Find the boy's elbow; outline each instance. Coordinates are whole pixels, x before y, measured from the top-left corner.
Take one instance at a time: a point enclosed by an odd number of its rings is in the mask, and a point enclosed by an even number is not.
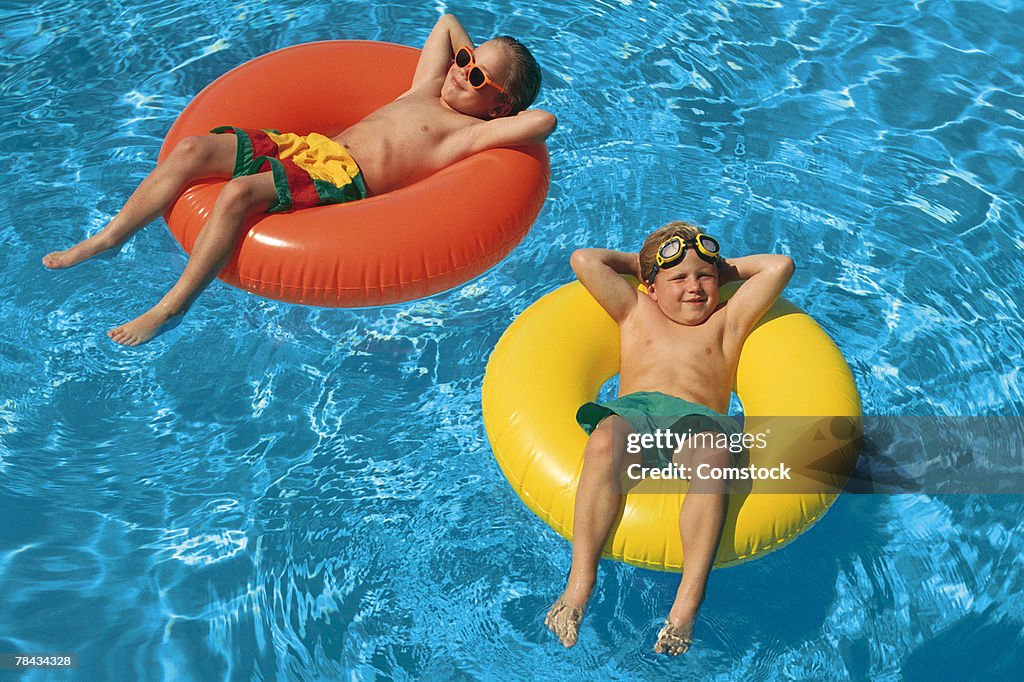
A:
[[[545,111],[540,111],[541,117],[540,116],[539,126],[541,130],[541,136],[545,139],[553,133],[557,126],[557,117],[549,112]]]
[[[450,13],[445,13],[437,20],[436,26],[443,27],[451,31],[457,27],[461,30],[461,24],[455,15]]]
[[[552,114],[543,110],[528,110],[519,115],[525,116],[529,122],[528,131],[526,135],[527,140],[532,143],[541,143],[545,141],[555,129],[557,125],[557,118]]]
[[[795,270],[795,263],[791,257],[784,255],[777,255],[774,260],[775,260],[774,266],[776,271],[783,280],[783,281],[788,283]]]
[[[571,254],[570,261],[570,265],[573,271],[578,275],[581,271],[585,270],[588,264],[592,259],[592,252],[588,249],[578,249]]]

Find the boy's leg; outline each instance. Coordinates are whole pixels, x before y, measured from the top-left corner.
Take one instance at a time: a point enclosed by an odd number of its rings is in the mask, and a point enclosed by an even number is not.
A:
[[[545,621],[548,626],[568,648],[575,644],[583,612],[595,583],[598,562],[609,533],[621,511],[624,497],[621,476],[629,464],[641,461],[640,455],[629,455],[626,451],[626,438],[633,430],[627,421],[615,414],[603,419],[590,436],[584,452],[584,462],[575,498],[573,529],[572,564],[564,593],[551,608]]]
[[[141,344],[153,337],[166,325],[184,314],[196,298],[224,267],[240,235],[240,230],[247,216],[253,213],[265,211],[277,197],[272,173],[265,172],[254,175],[236,178],[228,183],[220,192],[210,217],[198,235],[188,262],[180,278],[159,303],[141,316],[130,322],[109,331],[108,335],[117,343],[132,346]]]
[[[720,479],[699,479],[694,475],[680,511],[679,523],[683,550],[683,575],[666,625],[659,634],[655,649],[656,653],[681,654],[688,649],[692,640],[693,625],[699,608],[704,599],[708,577],[717,552],[728,504],[727,481]],[[694,471],[702,463],[708,464],[710,469],[724,469],[733,466],[733,456],[727,449],[695,448],[688,455],[676,456]]]
[[[190,181],[203,177],[230,177],[234,168],[236,149],[235,135],[211,135],[185,137],[164,160],[139,185],[124,206],[104,229],[66,250],[53,252],[43,258],[43,264],[50,268],[64,268],[72,266],[100,253],[118,247],[140,229],[154,220],[166,210]]]

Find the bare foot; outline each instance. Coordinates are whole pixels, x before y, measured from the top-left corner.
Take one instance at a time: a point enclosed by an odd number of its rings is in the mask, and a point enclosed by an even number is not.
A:
[[[545,624],[559,639],[566,648],[570,648],[575,645],[578,639],[578,634],[584,611],[584,607],[571,605],[565,601],[564,597],[560,597],[549,610],[545,619]]]
[[[139,317],[125,324],[110,330],[106,333],[114,342],[127,346],[137,346],[150,340],[156,336],[176,327],[183,318],[183,314],[170,316],[154,307]]]
[[[667,620],[658,635],[654,648],[655,653],[666,654],[674,656],[686,653],[692,644],[693,622],[691,621],[682,625],[673,624],[670,620]]]
[[[97,234],[78,243],[66,250],[51,252],[42,259],[43,264],[50,269],[61,269],[71,267],[80,263],[85,260],[112,250],[116,253],[117,245],[112,245]]]

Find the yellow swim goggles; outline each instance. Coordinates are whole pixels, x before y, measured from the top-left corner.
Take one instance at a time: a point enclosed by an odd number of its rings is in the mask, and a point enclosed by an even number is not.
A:
[[[661,244],[656,255],[655,262],[647,279],[646,283],[652,283],[659,269],[669,269],[684,260],[687,247],[693,247],[699,257],[709,263],[717,263],[720,258],[720,243],[713,237],[704,233],[699,233],[689,240],[677,235],[668,239]]]

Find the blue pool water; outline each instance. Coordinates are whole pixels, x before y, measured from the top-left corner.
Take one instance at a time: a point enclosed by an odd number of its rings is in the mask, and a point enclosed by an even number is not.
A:
[[[713,573],[695,648],[681,660],[664,660],[649,650],[678,578],[605,561],[579,646],[567,652],[543,629],[543,613],[566,577],[570,546],[524,508],[504,480],[489,451],[478,402],[487,355],[510,320],[533,300],[572,278],[567,259],[575,247],[601,245],[634,250],[647,231],[677,216],[709,226],[731,254],[779,250],[799,264],[787,294],[828,329],[850,361],[868,414],[1024,416],[1021,373],[1024,192],[1024,9],[1016,2],[603,2],[447,4],[230,0],[0,3],[0,612],[0,651],[77,652],[80,679],[919,679],[1010,676],[1024,661],[1023,501],[1020,496],[843,495],[819,524],[789,547],[755,562]],[[140,233],[116,259],[48,273],[39,258],[102,228],[152,166],[163,136],[191,96],[228,69],[267,51],[305,41],[352,37],[421,45],[441,11],[454,11],[475,37],[510,32],[531,45],[546,70],[540,104],[561,121],[551,142],[551,194],[531,233],[506,261],[466,286],[426,300],[377,309],[325,310],[276,303],[215,283],[177,331],[137,350],[114,346],[103,333],[157,301],[186,261],[162,224]],[[67,678],[35,671],[20,679]]]

